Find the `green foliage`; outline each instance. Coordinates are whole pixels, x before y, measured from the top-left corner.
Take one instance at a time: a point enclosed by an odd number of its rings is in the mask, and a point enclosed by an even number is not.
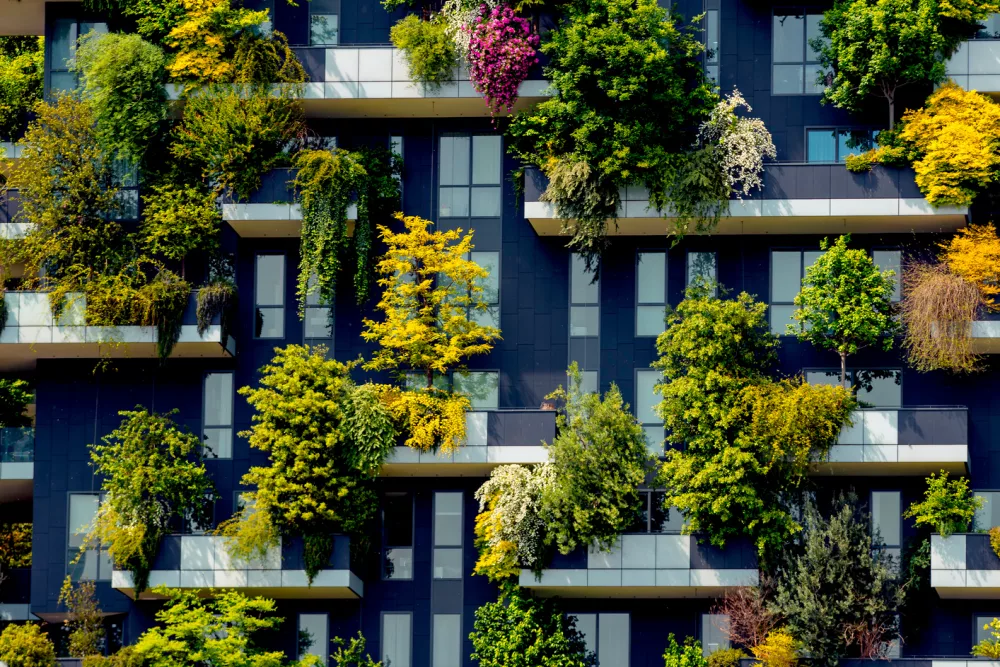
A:
[[[889,643],[898,636],[898,618],[896,614],[901,594],[900,584],[895,574],[897,564],[889,553],[880,547],[879,535],[872,536],[870,517],[858,510],[856,497],[846,496],[834,502],[827,520],[810,500],[804,508],[804,533],[789,544],[776,566],[777,582],[774,606],[785,619],[787,630],[801,642],[802,650],[809,655],[813,664],[834,666],[854,648],[865,658],[872,658],[884,653]]]
[[[846,157],[845,162],[846,169],[853,173],[865,173],[870,172],[874,165],[879,164],[878,153],[875,149],[859,154],[851,154]]]
[[[332,642],[336,648],[330,657],[337,667],[383,667],[383,663],[372,659],[370,655],[365,652],[366,640],[359,630],[357,637],[352,637],[349,642],[345,642],[341,637],[335,637]]]
[[[215,247],[222,222],[222,217],[213,194],[205,188],[178,184],[164,184],[152,187],[152,192],[143,196],[144,214],[139,233],[146,252],[153,256],[158,256],[168,260],[181,261],[189,254],[197,250],[208,250]]]
[[[938,595],[930,586],[931,545],[929,536],[916,539],[908,539],[903,548],[901,585],[902,597],[899,607],[900,615],[900,625],[904,642],[910,640],[916,641],[927,628],[931,616],[930,612]]]
[[[133,164],[142,163],[148,146],[164,132],[167,115],[167,99],[163,84],[165,79],[165,56],[158,47],[133,34],[112,33],[100,34],[93,33],[83,37],[76,52],[75,67],[80,74],[83,93],[92,108],[96,124],[96,135],[101,146],[110,154]]]
[[[228,338],[237,314],[237,289],[235,283],[227,278],[219,278],[213,282],[198,289],[196,312],[198,333],[202,336],[217,316],[220,320],[221,335],[220,342],[223,348],[227,347]]]
[[[991,637],[980,640],[972,649],[971,654],[975,656],[995,660],[1000,659],[1000,619],[996,618],[983,626],[983,629],[990,630]]]
[[[240,434],[248,438],[251,447],[269,453],[269,467],[254,466],[242,479],[242,484],[257,488],[250,496],[254,521],[246,522],[235,516],[223,530],[236,554],[262,553],[275,544],[279,535],[302,535],[308,546],[306,568],[310,580],[328,563],[333,542],[317,540],[341,531],[358,536],[374,516],[378,502],[372,486],[383,462],[396,443],[396,431],[373,386],[356,387],[349,375],[356,362],[346,364],[326,358],[326,348],[291,345],[277,350],[272,362],[262,368],[260,387],[243,387],[239,391],[255,409],[252,430]]]
[[[887,351],[892,349],[895,334],[901,330],[891,301],[895,290],[892,271],[880,271],[866,251],[848,248],[849,235],[842,235],[831,245],[826,238],[819,245],[824,252],[806,271],[801,290],[793,302],[798,307],[793,316],[801,326],[788,325],[788,332],[821,348],[833,350],[839,354],[841,363],[841,383],[846,382],[846,358],[866,347],[876,345]]]
[[[0,574],[10,569],[31,567],[32,561],[32,546],[33,524],[29,522],[21,522],[17,523],[6,523],[0,524]]]
[[[164,43],[174,54],[167,67],[169,73],[172,78],[189,83],[198,84],[219,83],[233,80],[235,68],[231,58],[231,46],[241,33],[254,30],[264,21],[268,20],[268,10],[254,11],[241,6],[236,6],[228,0],[180,0],[182,11],[174,25],[164,39]]]
[[[28,405],[34,401],[34,393],[27,381],[19,379],[0,378],[0,427],[27,427],[32,425],[32,419],[24,413]]]
[[[748,657],[742,650],[735,648],[729,648],[725,649],[719,649],[710,654],[707,659],[707,667],[739,667],[741,659]]]
[[[769,372],[774,363],[777,338],[769,332],[765,304],[756,302],[747,294],[724,300],[691,290],[668,320],[668,328],[656,341],[660,357],[652,366],[663,372],[664,382],[656,387],[664,398],[658,407],[671,445],[661,470],[661,482],[666,488],[665,507],[678,507],[685,516],[685,531],[707,533],[712,543],[722,547],[731,536],[748,535],[761,551],[781,549],[800,528],[789,507],[804,486],[811,463],[823,459],[856,405],[851,393],[844,388],[804,384],[797,380],[774,380]]]
[[[277,83],[295,84],[305,82],[307,78],[304,68],[292,50],[285,35],[276,31],[266,38],[251,31],[240,33],[232,59],[233,76],[236,83],[247,83],[268,86]]]
[[[598,394],[581,392],[581,373],[575,363],[569,368],[569,389],[560,388],[546,397],[565,403],[557,418],[557,434],[549,449],[552,471],[551,483],[544,486],[541,495],[542,512],[546,522],[547,541],[553,542],[564,555],[581,546],[609,549],[615,545],[621,533],[634,522],[641,505],[638,488],[644,481],[651,463],[644,432],[613,383],[602,399]]]
[[[668,638],[668,644],[663,655],[665,667],[707,667],[709,663],[703,655],[700,641],[687,637],[682,645],[678,644],[674,633],[669,633]]]
[[[400,20],[391,28],[390,38],[395,47],[401,50],[408,66],[412,79],[434,88],[453,78],[455,69],[458,63],[458,55],[454,41],[448,31],[448,24],[440,14],[426,21],[414,14],[410,14]]]
[[[356,153],[365,173],[360,183],[355,186],[357,194],[357,217],[353,237],[356,265],[354,276],[354,288],[358,305],[363,304],[368,298],[372,281],[371,250],[376,225],[388,220],[401,206],[400,182],[403,165],[401,156],[384,148],[363,147]]]
[[[948,473],[942,470],[940,475],[931,474],[927,479],[927,487],[922,501],[912,503],[904,513],[902,518],[914,518],[917,528],[927,526],[946,537],[953,533],[967,532],[972,524],[976,510],[983,506],[984,500],[972,494],[968,485],[968,479],[963,477],[949,480]]]
[[[258,597],[251,598],[232,590],[221,591],[214,598],[207,600],[199,597],[198,591],[182,591],[158,587],[153,591],[168,598],[166,605],[155,613],[159,625],[143,633],[131,649],[131,659],[145,667],[175,667],[179,665],[200,665],[226,667],[318,667],[318,661],[314,656],[295,662],[288,661],[281,651],[265,651],[257,644],[257,636],[261,633],[278,629],[283,621],[277,614],[274,600]]]
[[[56,667],[57,663],[55,650],[52,643],[36,624],[8,624],[0,635],[0,662],[4,663],[9,667]]]
[[[103,438],[103,444],[92,446],[91,458],[95,473],[103,477],[102,490],[106,497],[101,504],[90,539],[106,545],[116,566],[132,571],[137,595],[146,588],[149,572],[163,536],[174,518],[185,518],[202,525],[210,520],[210,509],[216,493],[201,458],[202,444],[196,435],[181,431],[167,414],[150,413],[138,405],[134,411],[119,412],[124,419],[119,427]]]
[[[81,581],[75,585],[68,575],[62,585],[58,603],[66,606],[69,618],[65,623],[70,631],[68,649],[71,657],[85,657],[102,653],[104,648],[105,632],[103,617],[95,592],[95,583],[91,581]]]
[[[587,651],[584,636],[576,629],[574,617],[566,615],[554,599],[532,598],[517,586],[505,586],[496,602],[489,602],[475,611],[474,631],[469,635],[475,652],[471,656],[482,667],[594,667],[596,662],[593,654]]]
[[[29,113],[42,96],[44,65],[44,48],[42,38],[18,38],[4,37],[4,46],[10,46],[0,51],[0,137],[7,138],[15,137],[27,125]],[[9,40],[20,40],[13,43]]]
[[[565,5],[564,19],[549,34],[541,49],[550,59],[545,71],[555,95],[512,118],[507,134],[513,154],[523,162],[537,167],[550,178],[545,200],[553,202],[571,237],[569,247],[584,254],[592,268],[607,243],[606,225],[617,218],[620,188],[642,184],[649,190],[651,205],[660,211],[677,210],[674,231],[713,226],[730,193],[721,191],[722,174],[717,165],[709,165],[707,156],[692,151],[700,122],[706,120],[718,99],[705,77],[699,56],[705,51],[696,26],[682,26],[680,16],[650,0],[573,0]]]

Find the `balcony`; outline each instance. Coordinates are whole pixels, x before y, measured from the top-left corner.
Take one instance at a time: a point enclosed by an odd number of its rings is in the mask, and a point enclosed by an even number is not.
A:
[[[35,429],[31,428],[0,428],[0,503],[18,502],[31,499],[33,492]]]
[[[954,534],[946,538],[936,534],[931,536],[931,585],[942,599],[991,599],[1000,598],[1000,560],[991,548],[989,535],[984,533],[970,533],[968,534]]]
[[[976,39],[964,42],[946,64],[946,75],[964,89],[977,91],[993,95],[1000,94],[1000,39]]]
[[[272,170],[262,180],[262,187],[252,194],[249,200],[222,204],[222,217],[242,238],[298,238],[301,234],[302,214],[292,185],[297,170],[285,168]],[[353,222],[357,216],[357,204],[351,204],[348,208],[348,235],[353,234]]]
[[[171,588],[203,590],[205,595],[210,595],[210,589],[236,589],[250,596],[260,595],[275,599],[354,599],[363,597],[363,583],[350,567],[350,539],[345,536],[335,536],[334,550],[327,568],[318,572],[310,587],[303,564],[303,546],[301,540],[292,540],[270,550],[263,562],[241,563],[230,558],[222,537],[199,535],[171,535],[164,539],[150,574],[149,589],[163,584]],[[112,573],[112,587],[135,599],[134,583],[131,572],[117,570]],[[144,590],[139,599],[159,599],[151,590]]]
[[[932,208],[917,188],[912,170],[877,166],[869,173],[853,174],[840,164],[767,164],[763,176],[763,188],[744,200],[731,200],[729,213],[723,217],[714,233],[727,235],[815,233],[888,233],[952,231],[966,224],[967,209],[955,207]],[[622,202],[617,227],[609,220],[608,234],[623,236],[662,236],[667,232],[670,218],[662,216],[649,206],[647,193],[643,187],[630,187],[621,192]],[[554,205],[539,200],[548,182],[537,169],[527,169],[525,183],[525,217],[540,236],[561,236],[562,220],[556,216]]]
[[[85,322],[85,301],[82,296],[72,301],[58,321],[54,321],[47,292],[8,291],[5,296],[7,313],[6,324],[0,336],[0,371],[19,371],[33,368],[38,359],[155,358],[157,337],[155,327],[126,326],[110,327],[87,326]],[[183,316],[180,337],[171,354],[174,358],[221,358],[235,355],[235,343],[231,336],[224,348],[221,343],[221,325],[216,319],[202,335],[198,333],[196,311],[197,295],[193,291]]]
[[[734,541],[724,550],[699,542],[697,536],[673,534],[637,534],[622,536],[620,545],[608,553],[579,550],[567,556],[557,555],[549,568],[543,571],[539,581],[530,570],[522,570],[518,584],[544,596],[556,595],[567,598],[712,598],[722,596],[730,588],[756,585],[758,581],[758,565],[756,552],[747,541]]]
[[[542,441],[551,443],[555,436],[555,410],[515,409],[484,412],[469,412],[466,416],[467,442],[454,452],[446,455],[435,451],[423,452],[400,445],[382,468],[382,476],[417,477],[429,476],[452,477],[472,476],[479,477],[487,475],[495,466],[507,464],[532,464],[547,461],[548,455]]]
[[[861,476],[924,475],[944,469],[951,473],[966,474],[968,467],[968,410],[963,407],[920,407],[891,410],[877,409],[863,409],[854,413],[852,426],[843,428],[837,444],[832,447],[827,461],[815,465],[815,474]]]
[[[978,354],[1000,354],[1000,313],[987,312],[982,315],[980,319],[972,323],[971,335],[972,339],[972,351]]]

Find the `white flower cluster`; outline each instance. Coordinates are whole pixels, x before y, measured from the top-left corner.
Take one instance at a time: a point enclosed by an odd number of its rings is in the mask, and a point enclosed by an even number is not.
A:
[[[456,45],[460,58],[464,61],[467,57],[471,36],[470,32],[466,28],[476,22],[482,14],[481,6],[485,4],[488,12],[500,5],[500,0],[446,0],[442,7],[441,13],[447,23],[447,33]]]
[[[699,126],[698,140],[701,145],[716,145],[720,156],[720,166],[731,190],[740,198],[750,194],[751,190],[762,186],[763,161],[765,157],[776,158],[776,151],[771,136],[762,119],[737,116],[736,109],[742,107],[749,113],[752,109],[739,92],[735,90],[718,103],[711,113],[710,118]]]
[[[543,490],[552,482],[554,471],[551,464],[545,462],[532,469],[521,465],[506,465],[495,468],[490,477],[476,492],[475,497],[480,502],[480,512],[486,509],[489,501],[495,502],[489,519],[492,524],[490,544],[491,549],[503,541],[516,545],[518,559],[522,567],[533,569],[540,566],[544,548],[545,523],[540,514],[540,503]]]

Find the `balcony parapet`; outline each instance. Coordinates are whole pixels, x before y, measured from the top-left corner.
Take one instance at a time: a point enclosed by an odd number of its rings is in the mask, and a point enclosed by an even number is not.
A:
[[[466,442],[453,453],[446,454],[436,451],[423,452],[400,445],[383,465],[382,476],[484,476],[496,466],[507,464],[533,464],[548,461],[548,455],[542,441],[551,443],[555,436],[556,411],[533,409],[506,409],[490,411],[472,411],[466,414]]]
[[[931,536],[931,585],[942,599],[1000,599],[1000,558],[994,552],[990,544],[990,535],[983,533],[952,534],[946,538],[936,534]]]
[[[17,568],[4,572],[4,579],[0,585],[0,622],[21,621],[33,620],[30,610],[31,568]]]
[[[709,598],[722,596],[729,589],[756,585],[759,580],[757,553],[748,541],[733,540],[724,550],[699,541],[698,536],[674,534],[627,534],[622,536],[618,545],[607,553],[595,550],[580,550],[568,556],[556,556],[549,568],[545,569],[538,580],[530,570],[522,570],[518,584],[544,596],[553,595],[569,598],[597,597],[616,598]]]
[[[170,535],[164,539],[150,574],[149,588],[164,585],[171,588],[198,589],[208,596],[213,589],[236,589],[248,595],[260,595],[275,599],[354,599],[363,597],[363,582],[350,568],[350,537],[335,535],[333,552],[327,568],[320,571],[309,586],[304,566],[302,540],[284,541],[280,546],[270,549],[262,562],[241,562],[230,557],[223,537],[202,535]],[[112,587],[135,599],[135,592],[132,572],[115,570],[112,575]],[[140,599],[158,599],[150,589],[139,595]]]
[[[743,199],[731,199],[729,213],[723,216],[714,234],[835,233],[857,232],[862,233],[937,232],[954,230],[965,225],[968,211],[960,207],[932,207],[916,187],[913,170],[876,166],[869,173],[853,174],[840,164],[793,164],[774,163],[765,165],[762,189]],[[623,189],[620,193],[622,201],[617,226],[609,220],[607,234],[623,236],[664,235],[672,218],[651,208],[645,188],[638,186]],[[552,204],[540,200],[548,181],[537,169],[528,168],[525,179],[525,217],[540,236],[560,236],[562,222]]]

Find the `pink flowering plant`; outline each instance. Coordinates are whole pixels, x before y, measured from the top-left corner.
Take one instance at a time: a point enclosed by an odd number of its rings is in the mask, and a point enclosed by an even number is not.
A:
[[[505,108],[509,113],[518,97],[518,86],[526,79],[532,65],[538,62],[536,49],[539,43],[539,36],[531,33],[531,26],[528,20],[516,16],[511,8],[501,5],[491,9],[484,3],[477,21],[464,29],[470,34],[468,57],[470,78],[478,92],[483,95],[493,116]]]

